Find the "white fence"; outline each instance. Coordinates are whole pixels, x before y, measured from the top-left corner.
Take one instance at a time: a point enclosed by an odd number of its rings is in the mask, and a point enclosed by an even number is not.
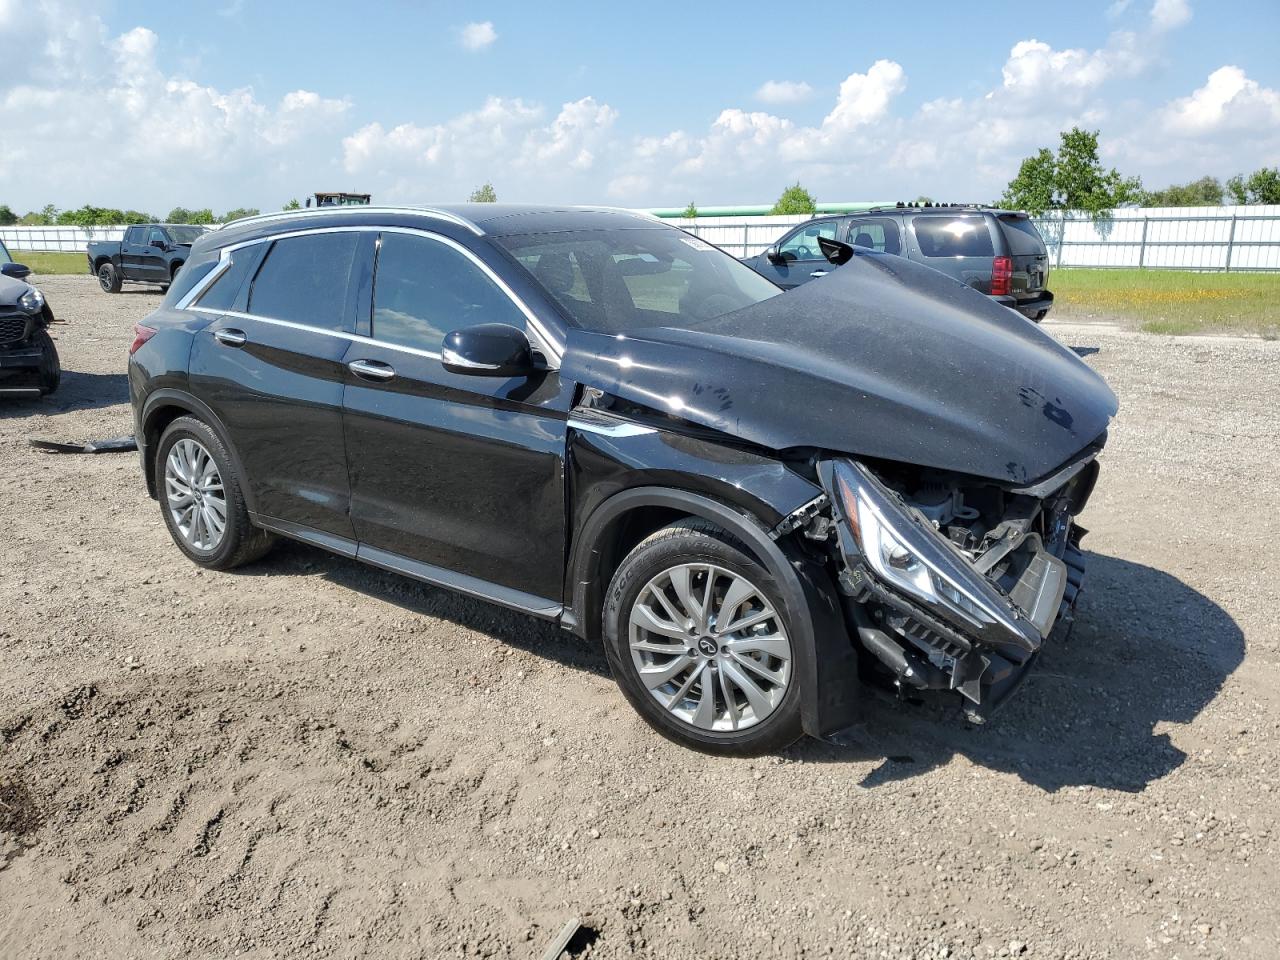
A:
[[[1255,206],[1118,209],[1110,218],[1095,222],[1084,214],[1058,215],[1035,219],[1055,267],[1135,267],[1208,271],[1280,270],[1280,206]],[[726,249],[737,257],[756,255],[782,236],[790,227],[808,217],[707,217],[669,221]]]
[[[1211,271],[1280,271],[1280,205],[1254,206],[1119,209],[1110,218],[1095,222],[1085,215],[1049,216],[1035,220],[1048,248],[1053,265],[1061,267],[1133,267]],[[707,217],[668,220],[740,257],[751,256],[765,249],[806,216],[757,216],[749,217]],[[0,227],[0,239],[15,256],[18,251],[82,252],[90,240],[120,240],[125,226],[78,227],[66,226],[36,227]]]
[[[88,227],[66,226],[10,226],[0,228],[0,240],[13,254],[17,251],[42,252],[84,252],[88,242],[102,240],[122,240],[126,226],[106,226]]]

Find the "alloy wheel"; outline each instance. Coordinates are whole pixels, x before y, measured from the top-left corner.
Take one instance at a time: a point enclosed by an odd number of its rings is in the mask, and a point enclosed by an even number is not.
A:
[[[667,568],[649,581],[636,597],[629,616],[629,647],[638,676],[653,697],[673,716],[701,730],[738,731],[763,722],[781,704],[792,676],[792,651],[783,620],[761,590],[744,576],[711,563],[687,563]]]
[[[105,265],[98,270],[98,277],[100,286],[104,291],[111,292],[112,283],[113,279],[111,273],[111,268]]]
[[[227,505],[222,479],[216,463],[209,451],[197,441],[183,437],[173,445],[166,460],[165,481],[167,504],[175,528],[188,546],[201,551],[213,551],[221,544],[226,529]]]

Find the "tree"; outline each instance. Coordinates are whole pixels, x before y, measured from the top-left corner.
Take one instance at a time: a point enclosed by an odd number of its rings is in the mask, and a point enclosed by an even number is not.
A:
[[[102,225],[113,225],[122,223],[125,215],[123,211],[113,208],[101,208],[87,204],[78,209],[63,211],[56,216],[56,223],[60,225],[73,225],[87,227]]]
[[[261,211],[257,208],[236,208],[229,211],[221,217],[221,222],[227,222],[248,217],[258,216]]]
[[[495,191],[491,183],[487,182],[473,191],[469,198],[469,202],[473,202],[496,203],[498,198]]]
[[[1116,169],[1104,170],[1098,156],[1098,131],[1086,131],[1077,127],[1062,133],[1057,156],[1045,147],[1021,163],[1018,174],[1009,184],[1001,201],[1002,205],[1024,210],[1034,215],[1042,215],[1046,210],[1085,211],[1095,220],[1107,218],[1114,207],[1137,202],[1143,198],[1140,179],[1122,177]]]
[[[174,207],[167,215],[164,222],[169,223],[191,223],[192,211],[182,207]]]
[[[1216,177],[1205,176],[1197,180],[1180,185],[1175,184],[1158,191],[1146,193],[1142,200],[1143,206],[1162,207],[1199,206],[1218,206],[1223,204],[1225,193],[1223,185]]]
[[[302,207],[301,203],[295,198],[287,202],[282,208],[283,211],[289,211],[301,209]]]
[[[1253,204],[1280,204],[1280,168],[1269,168],[1263,167],[1255,171],[1246,178],[1240,174],[1232,176],[1227,182],[1226,188],[1237,205]]]
[[[694,202],[691,200],[681,216],[686,219],[696,219],[699,215],[698,210]]]
[[[156,219],[152,214],[135,210],[126,210],[120,223],[125,224],[144,224],[156,222]]]
[[[59,211],[55,205],[51,204],[47,204],[39,211],[30,211],[21,218],[19,222],[23,225],[32,226],[51,225],[56,221]]]
[[[922,206],[925,205],[932,205],[934,202],[932,198],[922,194],[917,196],[915,203]]]
[[[771,210],[771,215],[788,215],[811,214],[816,213],[816,202],[807,189],[798,182],[785,189]]]
[[[16,224],[18,220],[17,216],[7,204],[0,204],[0,226],[10,226]]]
[[[999,205],[1025,211],[1033,216],[1042,216],[1047,211],[1055,208],[1056,161],[1052,151],[1042,147],[1036,154],[1023,160],[1015,177],[1009,183]]]

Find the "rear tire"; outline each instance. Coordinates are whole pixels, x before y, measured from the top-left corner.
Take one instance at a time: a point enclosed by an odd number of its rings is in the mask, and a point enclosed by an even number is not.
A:
[[[801,737],[800,694],[788,615],[778,584],[741,542],[713,523],[691,518],[659,530],[637,545],[621,563],[610,585],[603,610],[603,631],[610,668],[624,695],[647,723],[668,739],[692,749],[725,756],[753,756],[778,751]]]
[[[122,280],[116,267],[110,261],[101,265],[97,272],[98,281],[103,291],[112,294],[121,292]]]
[[[275,537],[251,523],[242,490],[242,481],[226,446],[216,432],[205,422],[193,416],[184,416],[173,421],[164,432],[157,447],[155,466],[158,498],[165,524],[178,547],[197,565],[213,570],[228,570],[259,559],[271,549]]]
[[[46,329],[38,329],[32,337],[32,342],[41,349],[41,358],[37,373],[39,388],[42,396],[51,394],[57,390],[60,383],[61,374],[60,359],[54,342]]]

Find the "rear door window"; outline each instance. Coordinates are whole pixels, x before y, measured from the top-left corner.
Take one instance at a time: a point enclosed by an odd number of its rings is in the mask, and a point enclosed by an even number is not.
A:
[[[880,252],[898,255],[901,251],[900,232],[894,220],[883,218],[872,219],[856,219],[851,222],[847,236],[850,245],[868,248]]]
[[[912,222],[918,246],[922,255],[929,258],[994,257],[994,249],[986,218],[982,216],[928,216],[913,218]]]
[[[1036,225],[1026,216],[1003,216],[999,218],[1011,256],[1046,256],[1046,247]]]
[[[787,238],[778,249],[780,254],[784,260],[825,260],[818,243],[818,238],[835,239],[839,224],[838,220],[820,222],[808,225],[797,231]]]
[[[346,330],[348,284],[359,237],[355,231],[313,234],[280,239],[273,244],[250,287],[247,312],[263,317],[284,320],[332,331]]]
[[[483,323],[502,323],[525,329],[525,316],[506,293],[468,257],[443,242],[412,234],[383,233],[378,255],[373,298],[372,336],[379,341],[439,353],[446,333]]]
[[[130,245],[143,243],[146,229],[145,227],[129,227],[126,231],[123,242]]]

